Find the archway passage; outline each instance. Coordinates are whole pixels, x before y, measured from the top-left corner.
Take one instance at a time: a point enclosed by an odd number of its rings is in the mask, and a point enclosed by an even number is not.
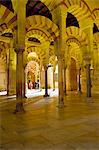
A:
[[[70,70],[70,90],[72,91],[77,90],[77,73],[76,64],[76,60],[72,58],[71,57]]]
[[[28,62],[28,63],[26,67],[25,74],[26,87],[27,91],[28,89],[32,90],[33,89],[38,89],[39,87],[39,81],[38,83],[39,79],[39,66],[37,62],[35,61],[32,61]],[[27,92],[26,90],[26,94]]]
[[[34,89],[35,87],[35,74],[31,71],[29,71],[27,75],[28,85],[28,89]]]

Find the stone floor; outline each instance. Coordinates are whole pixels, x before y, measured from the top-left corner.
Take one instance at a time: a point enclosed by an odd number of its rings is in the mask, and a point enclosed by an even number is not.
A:
[[[15,100],[8,101],[1,105],[0,106],[0,150],[99,150],[99,95],[93,95],[93,99],[86,99],[85,95],[81,95],[73,92],[74,93],[68,93],[68,94],[65,98],[65,107],[63,108],[59,108],[58,105],[58,101],[57,97],[42,98],[35,102],[31,103],[25,105],[25,113],[23,113],[13,114],[13,113],[15,106]]]

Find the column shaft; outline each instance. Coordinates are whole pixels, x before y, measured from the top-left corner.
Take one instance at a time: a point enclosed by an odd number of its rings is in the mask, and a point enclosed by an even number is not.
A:
[[[8,50],[7,57],[7,95],[9,95],[9,65],[10,65],[9,61],[10,57],[9,56],[10,54]]]
[[[50,96],[48,94],[48,77],[47,72],[48,68],[46,66],[45,68],[45,93],[44,97]]]
[[[24,87],[23,89],[24,84],[24,80],[23,76],[24,72],[23,63],[23,53],[21,49],[17,54],[17,58],[16,73],[16,108],[15,113],[18,112],[24,111],[23,103],[24,91]]]
[[[42,90],[42,76],[41,78],[42,72],[42,66],[40,69],[39,77],[40,75],[39,80],[39,89]]]
[[[55,70],[53,68],[53,92],[55,89],[55,80],[54,76],[55,74]]]
[[[16,1],[17,7],[17,27],[16,34],[15,45],[15,49],[17,57],[16,72],[16,98],[17,96],[16,101],[16,108],[15,112],[25,111],[24,110],[23,105],[24,89],[24,76],[23,61],[23,52],[25,49],[25,27],[26,11],[26,1],[20,0],[21,1]]]
[[[23,54],[24,53],[20,52],[18,53],[17,54],[17,64],[16,68],[17,66],[16,71],[16,92],[17,98],[23,98],[23,87],[22,89],[23,85],[23,72],[24,74],[23,69]]]
[[[26,95],[25,97],[26,89],[26,79],[25,68],[23,68],[23,96],[25,99]]]
[[[62,59],[58,58],[58,81],[59,95],[59,107],[63,107],[64,105],[64,93],[63,80],[63,65],[62,61],[63,63]]]
[[[7,54],[7,95],[15,95],[16,93],[16,81],[15,83],[16,77],[16,64],[15,59],[16,61],[16,57],[13,47],[13,43],[11,40],[10,47],[10,48]]]
[[[86,78],[87,90],[87,97],[91,97],[91,83],[90,70],[90,64],[87,64],[86,67]]]
[[[66,68],[64,66],[64,93],[66,96]]]
[[[82,68],[78,69],[78,92],[81,92],[81,86],[80,77],[81,69]]]

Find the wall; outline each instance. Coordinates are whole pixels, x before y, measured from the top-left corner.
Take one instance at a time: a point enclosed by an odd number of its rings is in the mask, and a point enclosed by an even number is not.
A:
[[[4,63],[0,57],[0,91],[4,91],[7,90],[7,76],[6,67]]]

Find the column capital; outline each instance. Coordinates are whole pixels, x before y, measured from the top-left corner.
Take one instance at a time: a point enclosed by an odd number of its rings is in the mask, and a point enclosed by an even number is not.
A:
[[[55,72],[56,68],[57,67],[53,67],[53,72]]]
[[[77,72],[80,76],[81,74],[81,67],[77,68]]]
[[[58,61],[59,60],[65,61],[64,56],[63,54],[60,54],[56,57],[58,57]]]
[[[85,65],[86,64],[91,64],[91,56],[89,55],[88,55],[84,56]]]
[[[41,64],[40,69],[40,73],[42,71],[42,67],[43,67]]]
[[[46,71],[48,69],[47,65],[44,65],[44,70]]]
[[[65,65],[64,68],[65,70],[67,67],[67,65]]]
[[[17,53],[22,53],[26,50],[23,48],[16,48],[13,50]]]

